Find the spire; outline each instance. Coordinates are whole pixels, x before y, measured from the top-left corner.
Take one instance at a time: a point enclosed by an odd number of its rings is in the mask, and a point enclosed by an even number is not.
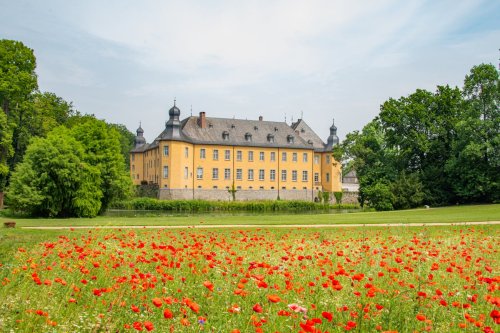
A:
[[[146,143],[146,141],[143,135],[144,134],[144,130],[142,129],[142,125],[141,121],[139,127],[136,131],[136,135],[137,134],[134,140],[135,146],[136,147],[140,146]]]
[[[176,105],[176,100],[174,97],[174,103],[173,107],[169,110],[169,119],[166,123],[165,138],[179,138],[180,136],[180,119],[179,121],[180,114],[180,110]]]
[[[330,134],[327,140],[327,143],[325,148],[328,150],[330,150],[332,149],[334,145],[338,145],[339,143],[339,139],[337,135],[337,128],[334,123],[334,117],[333,120],[332,124],[330,128]]]

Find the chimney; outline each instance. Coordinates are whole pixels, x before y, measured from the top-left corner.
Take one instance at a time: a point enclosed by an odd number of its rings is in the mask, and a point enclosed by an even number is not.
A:
[[[200,112],[199,115],[198,124],[202,129],[206,128],[206,121],[205,112]]]
[[[259,116],[259,121],[263,121],[263,116]]]

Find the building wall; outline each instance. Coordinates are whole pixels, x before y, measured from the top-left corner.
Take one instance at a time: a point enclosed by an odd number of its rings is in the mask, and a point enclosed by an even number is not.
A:
[[[232,200],[232,195],[227,191],[234,186],[237,191],[236,200],[276,200],[278,196],[282,199],[313,200],[318,190],[333,192],[341,190],[340,175],[340,164],[335,165],[330,153],[316,153],[311,149],[265,148],[244,146],[200,145],[174,141],[160,141],[159,146],[142,153],[131,153],[131,168],[136,170],[130,174],[135,174],[134,184],[139,184],[143,180],[158,184],[160,188],[160,199],[172,198],[187,199]],[[319,182],[314,182],[314,173],[319,175]],[[198,177],[198,167],[203,170],[202,177]],[[275,179],[271,180],[271,170],[275,171]],[[225,169],[229,169],[229,178],[225,177]],[[314,155],[319,156],[319,163],[315,163]],[[264,178],[260,179],[260,170],[264,171]],[[249,175],[249,170],[253,170],[253,180]],[[238,170],[241,170],[241,180],[237,176]],[[164,167],[168,167],[168,174],[165,174]],[[165,146],[168,146],[168,154],[165,153]],[[229,151],[229,159],[226,158],[226,151]],[[286,179],[283,178],[283,171],[286,171]],[[214,151],[217,151],[217,158],[214,157]],[[276,158],[271,160],[272,152]],[[241,151],[241,160],[237,157]],[[204,150],[204,158],[200,151]],[[219,171],[214,175],[214,169]],[[282,157],[286,153],[286,160]],[[293,178],[296,171],[296,179]]]

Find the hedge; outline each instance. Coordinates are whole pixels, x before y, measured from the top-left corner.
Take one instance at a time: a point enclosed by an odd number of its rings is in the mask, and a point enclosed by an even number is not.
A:
[[[113,209],[138,210],[173,211],[180,212],[199,212],[222,211],[259,211],[263,212],[268,211],[312,211],[336,209],[357,209],[361,207],[357,204],[325,204],[306,201],[293,200],[287,201],[219,201],[193,200],[161,200],[153,198],[149,198],[143,197],[114,203],[110,208]]]

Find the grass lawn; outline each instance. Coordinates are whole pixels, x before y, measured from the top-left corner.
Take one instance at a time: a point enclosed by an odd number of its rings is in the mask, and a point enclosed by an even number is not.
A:
[[[15,221],[18,226],[97,226],[163,226],[216,225],[268,225],[277,224],[281,225],[320,224],[367,224],[388,223],[392,224],[403,223],[456,222],[489,221],[500,221],[500,204],[487,205],[454,206],[450,207],[383,212],[359,212],[340,214],[263,214],[221,214],[213,213],[179,216],[174,215],[170,216],[128,217],[99,217],[91,219],[78,218],[64,219],[33,219],[0,217],[0,223],[7,221]]]

